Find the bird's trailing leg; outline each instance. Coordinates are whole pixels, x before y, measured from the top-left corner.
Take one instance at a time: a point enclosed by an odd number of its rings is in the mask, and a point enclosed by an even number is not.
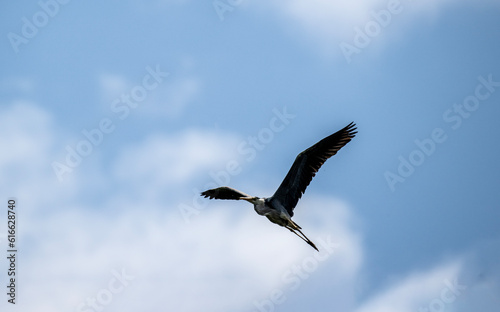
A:
[[[318,248],[315,245],[312,241],[307,238],[307,236],[302,233],[300,229],[295,229],[291,227],[288,225],[284,226],[291,231],[291,232],[295,234],[307,243],[317,251],[319,252]],[[296,230],[302,235],[300,235],[294,230]]]

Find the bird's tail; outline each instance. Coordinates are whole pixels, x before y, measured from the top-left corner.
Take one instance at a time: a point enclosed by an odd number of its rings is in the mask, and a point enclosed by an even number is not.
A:
[[[295,229],[299,230],[302,229],[299,225],[290,219],[289,221],[291,222],[294,228]]]
[[[295,227],[290,226],[286,226],[289,230],[295,234],[307,243],[317,251],[319,252],[318,248],[315,245],[310,239],[308,239],[306,235],[302,233],[300,226],[299,226],[294,222],[292,221],[295,226]],[[300,235],[295,231],[297,231],[302,235]]]
[[[304,237],[306,242],[317,251],[319,252],[318,248],[315,245],[310,239],[309,240],[305,234],[304,234],[299,230],[298,230]]]

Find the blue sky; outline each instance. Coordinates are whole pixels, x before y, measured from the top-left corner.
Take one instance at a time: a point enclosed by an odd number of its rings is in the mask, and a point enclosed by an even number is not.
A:
[[[499,167],[500,47],[498,36],[500,7],[497,1],[397,1],[375,0],[350,3],[338,1],[199,1],[181,0],[84,2],[45,0],[4,4],[0,12],[1,50],[0,99],[0,138],[3,148],[0,158],[0,186],[5,204],[0,219],[0,246],[7,251],[7,199],[16,198],[18,223],[18,267],[17,306],[24,311],[294,311],[498,311],[500,292]],[[320,248],[319,254],[290,233],[256,214],[248,203],[207,201],[197,193],[220,183],[260,197],[272,195],[299,152],[353,121],[358,125],[358,136],[322,167],[296,208],[294,219]],[[6,257],[0,257],[0,279],[6,283],[8,263]],[[4,295],[0,307],[13,310]]]

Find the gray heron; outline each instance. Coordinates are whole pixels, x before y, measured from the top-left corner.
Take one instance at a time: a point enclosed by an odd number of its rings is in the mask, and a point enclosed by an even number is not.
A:
[[[238,190],[225,186],[207,190],[200,194],[206,198],[228,200],[245,200],[253,204],[256,212],[260,215],[266,216],[270,221],[286,228],[298,236],[316,250],[319,251],[313,242],[306,237],[302,232],[300,226],[291,219],[294,214],[294,208],[314,176],[327,159],[334,155],[355,136],[357,132],[355,123],[351,122],[350,124],[333,134],[321,140],[299,154],[282,182],[274,194],[270,197],[264,198],[252,196]]]

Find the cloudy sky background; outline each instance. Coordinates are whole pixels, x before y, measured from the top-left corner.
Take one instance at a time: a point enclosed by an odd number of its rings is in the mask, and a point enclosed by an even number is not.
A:
[[[18,259],[16,308],[1,295],[1,311],[249,311],[498,311],[500,294],[499,129],[500,101],[500,42],[498,38],[500,5],[498,1],[321,1],[197,1],[181,0],[84,2],[40,1],[1,4],[0,143],[0,186],[3,203],[0,210],[0,281],[7,284],[7,199],[17,199]],[[323,166],[298,205],[294,219],[320,248],[319,254],[295,236],[258,215],[248,203],[207,201],[197,193],[216,184],[227,184],[251,194],[270,197],[300,151],[353,121],[358,124],[357,137]]]

